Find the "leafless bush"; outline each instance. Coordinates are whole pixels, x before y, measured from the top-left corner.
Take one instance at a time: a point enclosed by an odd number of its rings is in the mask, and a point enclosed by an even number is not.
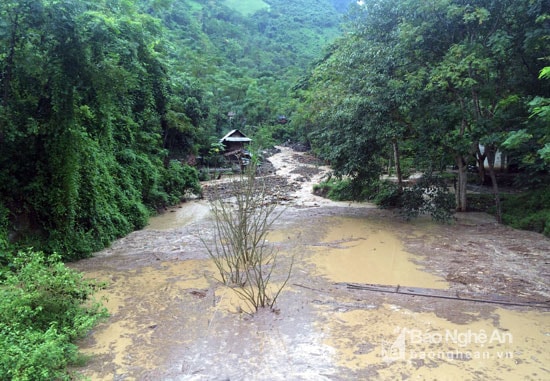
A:
[[[289,266],[283,283],[275,286],[271,280],[277,267],[277,251],[266,240],[268,232],[276,219],[281,216],[282,211],[277,209],[277,204],[271,200],[263,178],[256,177],[255,167],[251,166],[236,179],[233,179],[228,185],[231,191],[232,197],[228,199],[217,198],[210,203],[215,222],[214,243],[210,245],[203,241],[218,270],[221,282],[232,288],[256,311],[261,307],[273,307],[280,293],[288,281],[292,268],[292,261]]]

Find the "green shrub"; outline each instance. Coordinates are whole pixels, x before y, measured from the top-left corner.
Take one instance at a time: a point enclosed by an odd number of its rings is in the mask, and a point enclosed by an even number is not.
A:
[[[447,185],[444,179],[436,176],[425,175],[415,184],[409,188],[404,188],[402,197],[401,212],[406,219],[414,218],[422,214],[429,214],[435,220],[439,222],[446,222],[451,220],[454,212],[455,204],[454,197],[449,193]]]
[[[352,179],[338,179],[332,178],[319,184],[314,185],[313,190],[314,194],[328,198],[334,201],[364,201],[370,199],[369,195],[371,194],[370,187],[366,186],[365,183]]]
[[[474,193],[472,194],[468,194],[468,210],[476,212],[485,212],[489,213],[494,214],[494,206],[495,208],[494,196],[491,194]],[[504,198],[501,196],[501,200]]]
[[[409,177],[414,171],[414,159],[411,157],[403,157],[402,156],[400,166],[401,164],[401,173],[402,175],[405,179]]]
[[[515,228],[535,231],[550,236],[550,193],[546,187],[534,190],[515,195],[506,195],[502,197],[503,222]],[[490,211],[495,212],[491,209]]]
[[[357,190],[354,186],[353,182],[347,179],[341,180],[336,180],[332,188],[329,192],[328,196],[331,200],[340,201],[344,201],[357,200],[358,198]]]
[[[402,203],[402,193],[397,185],[397,184],[386,181],[380,181],[377,185],[373,194],[372,201],[379,206],[383,208],[397,208],[401,207]]]
[[[0,202],[0,268],[5,265],[6,254],[8,250],[9,244],[8,230],[9,224],[8,216],[9,212],[7,208],[5,208]]]
[[[211,177],[209,173],[207,168],[202,168],[199,172],[198,177],[199,181],[207,181],[211,180]]]
[[[508,225],[512,226],[519,229],[528,230],[538,232],[550,237],[550,209],[545,209],[534,213],[522,218],[518,218],[515,216],[506,213],[503,217],[503,222]]]
[[[0,380],[42,380],[71,379],[66,369],[67,365],[77,363],[79,359],[78,348],[73,342],[87,332],[101,319],[107,316],[106,310],[91,298],[98,285],[83,279],[81,274],[66,267],[61,261],[61,256],[54,254],[46,257],[42,252],[21,252],[10,260],[11,271],[4,271],[0,280]]]
[[[504,224],[518,229],[534,231],[550,237],[550,193],[546,188],[534,189],[536,190],[525,191],[519,194],[501,194],[502,219]],[[486,212],[495,215],[494,195],[490,194],[473,194],[468,196],[469,208],[472,210]]]
[[[330,179],[330,180],[314,185],[313,192],[317,195],[328,198],[334,201],[349,201],[354,200],[354,194],[352,185],[350,180],[344,179]]]
[[[313,187],[313,193],[318,196],[327,198],[328,193],[332,188],[332,183],[329,181],[325,181],[323,182],[318,184],[314,184]]]
[[[361,201],[370,200],[382,208],[399,208],[401,213],[406,219],[415,218],[422,214],[430,214],[435,221],[449,221],[452,217],[455,204],[453,196],[449,194],[445,180],[439,177],[431,176],[424,176],[414,186],[400,190],[397,184],[386,181],[377,181],[370,183],[361,182],[348,179],[331,179],[314,186],[314,193],[335,201]]]
[[[411,187],[406,187],[401,190],[397,184],[386,181],[382,181],[378,183],[375,193],[372,198],[373,202],[383,208],[399,208],[402,215],[407,219],[415,218],[423,214],[430,214],[434,220],[442,222],[449,221],[452,217],[455,204],[453,196],[449,193],[444,179],[432,176],[426,176],[421,178],[418,182]]]
[[[273,147],[275,145],[282,142],[279,141],[273,136],[275,131],[272,126],[260,126],[254,133],[252,136],[252,145],[251,150],[257,151],[261,149]]]
[[[169,200],[170,204],[175,204],[183,200],[187,192],[190,191],[197,195],[202,193],[199,181],[199,173],[196,169],[186,164],[182,164],[178,161],[172,160],[165,171],[163,176],[162,183],[163,189],[169,196]]]

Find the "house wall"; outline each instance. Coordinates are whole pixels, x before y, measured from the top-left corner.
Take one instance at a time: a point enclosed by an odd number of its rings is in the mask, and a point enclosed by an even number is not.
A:
[[[501,151],[497,151],[495,155],[495,163],[494,165],[495,169],[505,169],[506,159],[504,155],[503,155]],[[488,161],[486,158],[484,162],[484,166],[487,170],[489,167]],[[479,147],[481,152],[485,152],[485,148],[484,146],[480,144]]]
[[[243,149],[244,147],[244,143],[240,142],[224,142],[224,146],[226,147],[226,152],[230,152],[236,150]]]

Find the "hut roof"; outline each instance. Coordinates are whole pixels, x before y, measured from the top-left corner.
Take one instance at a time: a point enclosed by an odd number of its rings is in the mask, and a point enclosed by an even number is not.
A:
[[[227,134],[222,138],[220,140],[221,143],[226,142],[251,142],[251,139],[247,137],[241,132],[237,129],[234,129]]]

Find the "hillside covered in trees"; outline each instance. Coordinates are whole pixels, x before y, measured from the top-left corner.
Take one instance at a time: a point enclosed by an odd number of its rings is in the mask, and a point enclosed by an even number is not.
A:
[[[109,0],[93,1],[9,0],[0,4],[0,243],[5,250],[13,243],[61,253],[65,258],[81,258],[108,245],[114,239],[146,225],[149,214],[180,201],[188,190],[200,193],[197,171],[191,166],[196,156],[209,157],[212,145],[228,130],[236,127],[253,137],[258,146],[291,139],[308,145],[346,179],[349,197],[369,198],[378,193],[390,204],[402,204],[402,177],[412,170],[436,174],[451,166],[456,166],[456,209],[467,210],[468,167],[478,163],[480,181],[496,180],[494,161],[497,152],[506,154],[508,166],[521,173],[519,187],[540,187],[547,184],[549,156],[548,105],[550,82],[548,78],[549,36],[548,0],[400,2],[373,0],[359,2],[328,0],[213,1],[201,0]],[[380,184],[377,179],[395,167],[399,187]],[[291,123],[277,124],[278,115],[285,115]],[[545,225],[546,214],[530,222]],[[493,181],[494,192],[498,194],[498,181]]]
[[[185,164],[187,157],[208,154],[210,144],[217,141],[228,128],[237,126],[249,132],[274,124],[277,114],[290,113],[295,106],[288,92],[310,62],[318,57],[324,46],[338,35],[341,15],[329,0],[249,2],[259,8],[253,15],[239,12],[245,2],[236,9],[229,7],[236,2],[190,0],[166,1],[85,1],[13,0],[0,4],[1,33],[0,38],[0,241],[4,249],[9,241],[61,253],[66,258],[82,257],[102,248],[114,239],[144,226],[151,212],[180,201],[188,189],[199,193],[196,170]],[[235,115],[230,124],[229,111]]]

